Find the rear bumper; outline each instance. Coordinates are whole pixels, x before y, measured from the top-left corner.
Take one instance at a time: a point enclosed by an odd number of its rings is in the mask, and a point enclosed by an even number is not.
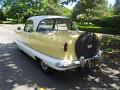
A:
[[[95,56],[91,58],[85,59],[82,57],[79,58],[81,59],[73,61],[65,60],[57,62],[55,65],[56,66],[58,70],[66,70],[74,68],[80,67],[84,68],[87,63],[89,66],[93,65],[93,61],[94,62],[96,62],[94,64],[96,64],[100,62],[102,62],[102,51],[100,50]]]

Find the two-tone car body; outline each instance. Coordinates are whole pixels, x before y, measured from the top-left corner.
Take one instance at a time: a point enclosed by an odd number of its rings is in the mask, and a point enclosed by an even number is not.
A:
[[[75,26],[71,20],[65,17],[59,16],[35,16],[28,19],[25,25],[24,30],[16,30],[16,38],[15,42],[20,50],[24,51],[26,53],[32,57],[32,58],[40,60],[42,69],[47,72],[50,68],[52,68],[56,70],[63,71],[70,69],[76,68],[82,66],[80,67],[84,67],[87,65],[92,65],[91,61],[100,61],[101,59],[100,43],[98,38],[94,33],[88,32],[83,32],[79,30],[77,30]]]

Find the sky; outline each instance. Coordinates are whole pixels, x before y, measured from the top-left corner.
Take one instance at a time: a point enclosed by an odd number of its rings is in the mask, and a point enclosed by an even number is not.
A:
[[[67,7],[66,5],[67,8],[71,9],[77,4],[75,3],[71,4],[70,3]],[[116,0],[108,0],[109,4],[110,4],[114,5],[115,1]]]
[[[108,0],[109,3],[113,5],[114,5],[115,1],[116,0]]]

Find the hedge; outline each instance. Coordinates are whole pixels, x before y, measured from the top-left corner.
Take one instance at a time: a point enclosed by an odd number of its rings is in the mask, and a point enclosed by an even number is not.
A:
[[[100,19],[89,20],[91,21],[91,22],[97,26],[104,27],[109,27],[116,28],[120,28],[120,16],[119,15],[115,15],[117,16],[108,17]]]
[[[97,33],[109,34],[116,35],[120,35],[120,29],[112,28],[88,28],[82,27],[78,27],[79,30],[84,31],[92,32]]]

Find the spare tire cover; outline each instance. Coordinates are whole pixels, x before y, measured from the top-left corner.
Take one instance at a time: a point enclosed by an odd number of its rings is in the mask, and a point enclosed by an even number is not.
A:
[[[98,38],[94,33],[90,32],[85,32],[81,34],[78,38],[75,43],[75,52],[78,59],[82,56],[86,59],[89,58],[93,58],[91,57],[95,56],[95,54],[99,51],[100,47],[100,42]]]

